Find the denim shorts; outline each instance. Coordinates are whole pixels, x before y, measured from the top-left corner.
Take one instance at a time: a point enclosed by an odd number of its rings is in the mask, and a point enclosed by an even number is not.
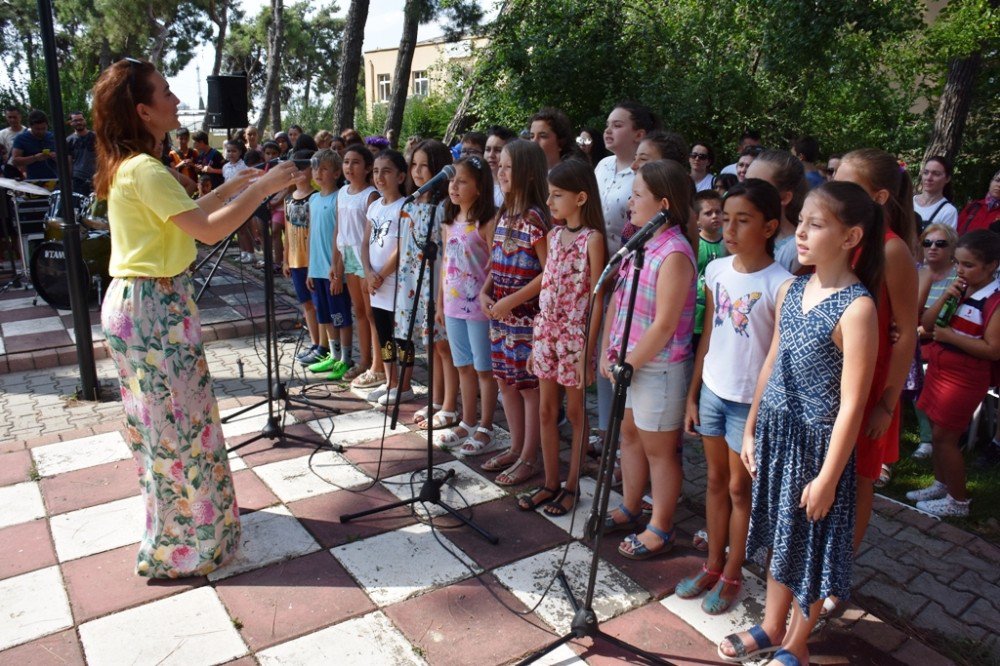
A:
[[[643,367],[634,372],[631,384],[628,390],[625,407],[633,411],[633,416],[637,429],[649,432],[667,432],[680,429],[683,423],[686,405],[686,397],[692,371],[692,359],[654,368]]]
[[[336,328],[352,325],[351,302],[348,290],[345,286],[339,295],[330,294],[330,281],[322,278],[313,278],[314,290],[311,295],[316,311],[318,324],[331,324]]]
[[[365,274],[361,260],[358,246],[351,245],[347,245],[342,248],[342,253],[345,275],[355,275],[364,279]]]
[[[302,304],[312,301],[312,296],[307,284],[307,280],[308,268],[304,267],[302,268],[290,268],[290,278],[294,288],[298,302]]]
[[[699,403],[699,417],[700,425],[694,429],[704,436],[715,437],[724,437],[729,448],[737,454],[741,454],[745,426],[751,405],[746,403],[736,402],[720,398],[703,383],[701,389]]]
[[[473,365],[477,372],[488,372],[492,370],[490,331],[489,321],[481,321],[449,317],[445,317],[447,338],[451,352],[453,365],[457,368]]]

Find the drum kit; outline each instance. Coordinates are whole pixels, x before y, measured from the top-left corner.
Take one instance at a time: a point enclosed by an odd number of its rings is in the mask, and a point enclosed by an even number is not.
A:
[[[31,282],[37,293],[45,302],[59,309],[70,309],[68,269],[65,254],[64,231],[61,225],[62,218],[63,194],[58,190],[50,191],[37,185],[0,177],[0,189],[9,189],[16,200],[16,193],[38,197],[48,197],[49,205],[44,220],[44,240],[31,250],[28,265]],[[79,276],[88,287],[89,297],[99,302],[111,279],[108,273],[111,250],[111,241],[106,202],[98,200],[94,195],[86,196],[71,192],[73,200],[72,207],[79,230],[82,253],[84,275]],[[21,236],[20,219],[16,229]]]

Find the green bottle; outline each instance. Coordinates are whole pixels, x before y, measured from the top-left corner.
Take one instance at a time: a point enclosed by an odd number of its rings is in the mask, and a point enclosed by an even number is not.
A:
[[[949,326],[950,322],[958,308],[961,299],[954,296],[950,296],[945,302],[935,322],[936,326],[944,328]],[[966,291],[963,287],[961,298],[964,299]]]

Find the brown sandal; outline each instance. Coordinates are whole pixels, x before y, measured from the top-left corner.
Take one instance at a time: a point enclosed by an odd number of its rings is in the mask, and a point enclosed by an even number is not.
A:
[[[500,486],[514,486],[522,484],[534,477],[539,472],[536,468],[536,464],[519,458],[511,467],[501,473],[495,478],[494,483]]]
[[[489,472],[500,472],[509,468],[513,463],[517,462],[519,456],[509,449],[491,457],[479,467],[484,471]]]

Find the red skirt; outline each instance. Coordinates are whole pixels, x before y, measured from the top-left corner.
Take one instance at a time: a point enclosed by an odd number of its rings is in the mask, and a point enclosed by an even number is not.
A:
[[[963,432],[968,428],[975,411],[984,399],[990,385],[990,363],[982,359],[932,343],[923,349],[928,365],[923,387],[917,405],[934,425],[956,432]]]

